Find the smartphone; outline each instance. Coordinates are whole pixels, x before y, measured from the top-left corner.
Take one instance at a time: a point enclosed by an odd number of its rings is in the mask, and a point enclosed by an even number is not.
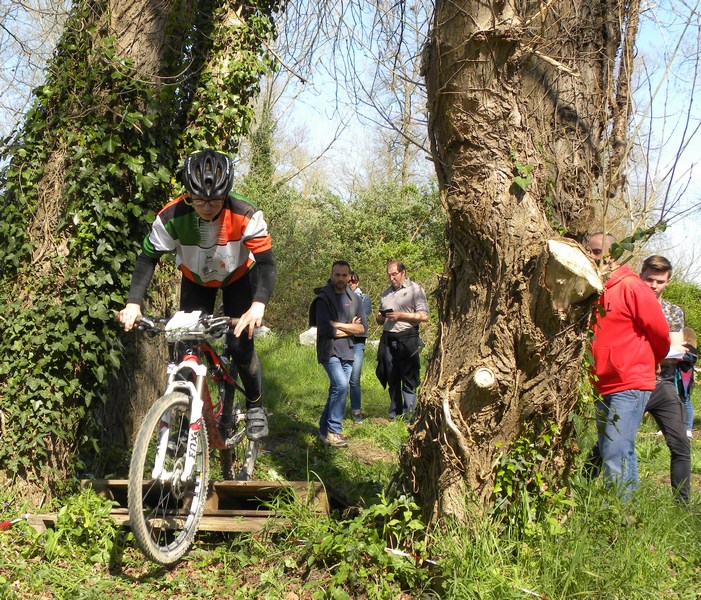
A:
[[[386,316],[387,313],[392,312],[393,312],[393,308],[389,308],[387,309],[382,309],[379,311],[381,315]]]

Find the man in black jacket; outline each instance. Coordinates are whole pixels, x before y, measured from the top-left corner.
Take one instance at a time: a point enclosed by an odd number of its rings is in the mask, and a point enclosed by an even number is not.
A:
[[[359,299],[348,286],[350,275],[350,265],[345,261],[335,261],[332,266],[331,279],[325,287],[315,289],[316,297],[310,309],[310,323],[317,326],[317,359],[327,372],[330,381],[328,398],[320,419],[319,439],[322,444],[335,447],[346,447],[347,443],[341,435],[343,418],[345,413],[349,382],[354,358],[353,347],[353,335],[367,334],[367,320],[359,306]]]

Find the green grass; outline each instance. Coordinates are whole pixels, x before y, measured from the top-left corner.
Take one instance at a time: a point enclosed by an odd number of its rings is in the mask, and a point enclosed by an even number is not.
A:
[[[387,417],[389,405],[388,393],[380,385],[375,376],[376,350],[368,345],[361,381],[364,421],[361,425],[351,422],[349,407],[343,425],[343,433],[348,437],[348,449],[323,448],[318,442],[319,420],[327,398],[328,378],[322,366],[317,363],[315,347],[300,347],[291,338],[272,335],[257,341],[257,347],[263,364],[265,404],[269,413],[270,434],[260,461],[258,478],[280,477],[287,480],[300,481],[321,479],[327,487],[330,495],[346,504],[363,506],[373,502],[377,494],[383,490],[396,468],[398,451],[407,438],[407,427],[398,421],[390,423]]]
[[[668,481],[669,453],[653,422],[644,422],[638,440],[641,486],[631,501],[623,504],[598,481],[589,483],[576,477],[566,498],[555,503],[541,520],[518,529],[506,526],[500,517],[477,519],[468,526],[445,522],[427,532],[412,499],[378,497],[397,467],[397,453],[408,436],[405,424],[387,421],[388,396],[374,377],[375,353],[369,347],[363,374],[364,424],[343,423],[349,439],[349,449],[324,449],[317,444],[318,419],[326,398],[327,379],[311,348],[299,348],[294,339],[272,336],[256,343],[264,365],[266,404],[270,413],[271,434],[261,458],[258,477],[323,481],[332,497],[364,509],[323,517],[282,496],[275,507],[287,517],[289,528],[257,534],[201,534],[183,561],[168,570],[147,562],[135,547],[128,532],[116,533],[108,518],[76,519],[73,515],[100,514],[100,500],[88,494],[62,499],[70,512],[51,535],[38,536],[23,522],[0,534],[0,598],[245,598],[296,599],[323,598],[572,599],[701,598],[701,459],[701,427],[692,443],[692,505],[685,509],[673,501]],[[0,491],[0,519],[13,517],[30,509],[16,487]],[[580,420],[580,447],[586,451],[594,440],[593,424]],[[386,546],[420,558],[389,553]],[[701,414],[698,391],[695,400]]]

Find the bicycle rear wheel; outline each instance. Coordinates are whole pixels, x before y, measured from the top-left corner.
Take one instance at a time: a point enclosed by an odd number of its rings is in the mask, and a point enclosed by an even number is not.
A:
[[[128,500],[130,526],[138,545],[148,558],[163,565],[169,565],[178,561],[191,545],[198,528],[204,509],[207,494],[209,461],[206,427],[202,419],[196,441],[196,455],[194,467],[190,477],[182,481],[190,419],[190,397],[182,392],[173,392],[162,397],[155,403],[147,414],[139,431],[133,452],[129,471]]]
[[[260,445],[260,441],[250,441],[246,435],[246,427],[245,412],[239,403],[235,401],[233,388],[228,385],[224,393],[223,411],[219,423],[220,436],[227,442],[227,449],[219,450],[219,457],[223,480],[229,480],[248,481],[252,478]]]

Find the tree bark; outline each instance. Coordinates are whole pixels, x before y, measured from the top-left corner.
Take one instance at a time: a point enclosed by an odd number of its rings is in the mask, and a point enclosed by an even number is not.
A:
[[[152,86],[154,98],[169,74],[166,66],[178,61],[192,21],[193,3],[187,2],[128,0],[109,0],[110,29],[115,38],[115,46],[120,58],[130,60],[141,78]],[[130,448],[145,414],[165,389],[165,368],[168,358],[164,340],[146,339],[134,333],[124,337],[124,353],[120,369],[110,377],[111,383],[106,391],[106,403],[96,406],[95,419],[99,424],[100,444],[106,448]],[[179,275],[170,271],[158,271],[151,287],[149,314],[165,315],[169,308],[169,290],[178,289]],[[179,28],[168,27],[170,22],[179,22]],[[95,456],[97,463],[101,463],[101,456]]]
[[[491,500],[495,482],[495,466],[519,438],[533,442],[543,457],[530,464],[533,472],[549,473],[561,481],[571,468],[574,449],[570,416],[578,400],[577,380],[585,347],[589,301],[557,309],[545,281],[549,254],[547,242],[563,234],[578,239],[592,226],[593,200],[616,190],[606,188],[607,151],[605,135],[610,115],[616,53],[620,44],[619,12],[625,5],[575,1],[511,3],[438,0],[424,65],[429,97],[429,127],[433,156],[448,216],[451,245],[439,294],[440,335],[422,387],[418,416],[402,458],[404,487],[419,496],[429,518],[450,514],[464,520]]]

